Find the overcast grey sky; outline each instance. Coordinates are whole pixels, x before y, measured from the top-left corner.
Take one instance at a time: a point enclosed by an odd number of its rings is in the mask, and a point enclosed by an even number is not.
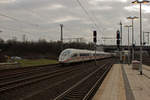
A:
[[[119,24],[121,20],[123,24],[124,25],[131,24],[131,21],[126,19],[126,17],[131,16],[139,16],[139,7],[140,6],[131,4],[132,0],[79,0],[80,1],[82,6],[88,11],[88,15],[86,14],[79,4],[77,0],[0,0],[0,30],[2,30],[1,34],[0,32],[0,37],[6,40],[16,36],[18,40],[22,40],[22,36],[25,34],[29,40],[37,41],[39,38],[49,40],[47,41],[54,40],[59,40],[60,38],[60,24],[64,24],[64,37],[67,38],[77,38],[82,37],[87,41],[92,41],[92,32],[95,28],[96,29],[98,33],[98,37],[99,43],[103,43],[105,42],[101,40],[101,37],[116,37],[116,30],[119,29]],[[150,31],[150,4],[146,4],[148,5],[143,5],[143,30],[146,31]],[[135,37],[136,43],[139,43],[139,20],[135,20]],[[127,44],[127,29],[123,27],[123,38],[124,44]],[[116,42],[114,41],[107,40],[106,43],[109,44],[113,44]]]

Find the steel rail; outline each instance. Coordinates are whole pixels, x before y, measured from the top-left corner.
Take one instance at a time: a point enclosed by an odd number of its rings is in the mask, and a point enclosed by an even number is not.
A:
[[[71,87],[56,97],[55,96],[54,100],[61,100],[61,98],[62,98],[76,87],[81,84],[86,80],[89,78],[101,69],[107,64],[103,64],[105,65],[102,65],[102,67],[100,67],[96,70],[91,73],[80,81],[75,84]]]
[[[0,92],[3,92],[14,88],[26,85],[40,81],[53,77],[67,73],[71,73],[72,72],[80,69],[81,68],[77,68],[75,69],[67,70],[65,69],[53,72],[47,73],[43,73],[40,75],[33,76],[25,78],[25,79],[16,80],[11,82],[8,82],[0,84]]]
[[[54,65],[50,65],[48,66],[48,64],[46,68],[45,66],[47,65],[40,66],[28,67],[21,68],[11,69],[0,70],[1,75],[0,73],[0,79],[6,76],[9,76],[21,73],[24,73],[32,71],[44,70],[48,67],[50,68],[51,67],[56,67],[60,66],[60,64],[56,64]]]
[[[103,82],[103,80],[111,68],[112,64],[108,66],[111,66],[107,68],[109,69],[106,69],[104,73],[102,75],[93,86],[90,90],[84,97],[82,100],[88,100],[89,98],[96,88],[98,86]]]

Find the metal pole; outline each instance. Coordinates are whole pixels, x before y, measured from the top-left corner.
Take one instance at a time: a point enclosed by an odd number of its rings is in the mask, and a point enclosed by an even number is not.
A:
[[[95,43],[95,66],[96,64],[96,41]]]
[[[134,24],[133,20],[135,19],[132,19],[132,60],[134,60],[134,46],[133,48],[134,42]]]
[[[144,37],[145,32],[143,32],[143,45],[145,42],[145,35]]]
[[[61,42],[63,42],[63,24],[60,24],[61,30]]]
[[[104,46],[105,44],[105,38],[104,40]]]
[[[121,39],[121,46],[122,44],[122,23],[120,24],[121,26],[120,27]]]
[[[129,27],[131,26],[128,26],[128,65],[130,62],[130,53],[129,50],[130,52],[129,47]]]
[[[61,39],[61,50],[63,50],[63,24],[60,24],[61,30],[61,36],[60,41]]]
[[[142,40],[142,15],[141,6],[142,6],[140,2],[140,66],[139,67],[140,75],[144,74],[142,72],[142,43],[143,45]]]
[[[148,46],[149,42],[149,38],[147,38],[147,44]],[[147,37],[149,36],[148,31],[147,33]]]
[[[120,38],[121,40],[120,43],[121,41],[120,46],[120,60],[122,61],[123,60],[122,57],[122,22],[120,22]]]
[[[149,36],[150,32],[148,32],[148,46],[149,44]]]

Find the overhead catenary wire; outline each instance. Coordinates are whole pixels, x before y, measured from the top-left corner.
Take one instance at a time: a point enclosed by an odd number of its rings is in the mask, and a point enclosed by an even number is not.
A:
[[[101,29],[100,29],[100,27],[97,25],[97,23],[96,23],[97,21],[93,19],[93,14],[92,17],[91,17],[90,13],[88,12],[88,9],[84,7],[80,1],[80,0],[76,0],[80,7],[82,8],[86,15],[86,14],[89,20],[92,22],[97,30],[98,30],[99,32],[102,33]],[[98,19],[95,17],[95,18]],[[102,34],[101,35],[102,35]],[[101,42],[102,42],[102,41]]]
[[[26,21],[21,20],[12,16],[7,15],[2,13],[0,13],[0,16],[8,18],[14,21],[21,22],[23,24],[31,25],[36,27],[40,26],[38,24],[34,24]]]
[[[8,27],[0,26],[1,30],[0,28],[0,31],[5,32],[5,29],[7,31],[11,31],[20,32],[32,34],[39,33],[39,32],[34,31],[36,32],[34,32],[23,30],[10,28]],[[42,33],[49,33],[49,31],[42,31]],[[41,32],[40,31],[40,33],[41,33]]]
[[[30,25],[36,27],[38,27],[38,24],[29,23],[25,21],[19,19],[15,17],[7,15],[3,13],[0,13],[0,16],[10,19],[10,20],[20,22],[19,24],[22,23],[20,24],[25,24]],[[1,26],[1,30],[12,31],[19,32],[32,34],[37,33],[39,32],[34,32],[34,33],[30,31],[30,32],[25,30],[15,29],[7,27]],[[43,33],[45,33],[44,31]]]
[[[103,42],[102,39],[105,28],[101,25],[100,24],[100,23],[94,12],[91,10],[90,11],[88,7],[85,8],[91,13],[91,14],[95,20],[94,20],[96,24],[97,22],[98,29],[101,33],[100,36],[101,34],[100,38],[101,36],[101,42]],[[89,0],[83,0],[86,4],[90,5],[88,1]]]
[[[29,31],[31,32],[27,31],[16,29],[11,28],[7,27],[1,26],[1,29],[15,31],[16,32],[20,32],[33,34],[31,31]],[[0,12],[0,16],[5,17],[11,20],[19,22],[22,22],[24,23],[24,21],[21,20],[11,16],[1,13]],[[29,23],[26,22],[26,24],[29,24],[33,26],[33,25],[36,26],[37,26],[37,24],[33,24]],[[43,33],[45,33],[44,31]],[[21,23],[19,23],[19,24],[20,24]]]
[[[37,19],[40,19],[47,22],[46,16],[45,18],[42,14],[42,17],[41,14],[36,13],[38,12],[34,12],[36,11],[32,9],[28,10],[26,8],[23,4],[20,4],[18,5],[26,11],[29,12],[34,15],[37,15],[35,16],[39,18]],[[17,5],[17,2],[16,3]],[[43,19],[43,17],[44,17],[44,18]]]
[[[101,31],[95,22],[95,21],[90,15],[88,11],[82,4],[80,1],[81,0],[76,0],[79,5],[83,10],[88,17],[90,21],[94,24],[95,28],[97,28],[100,33]]]
[[[71,32],[75,34],[76,38],[80,38],[77,36],[80,36],[81,39],[80,33],[79,35],[76,31],[76,33],[75,33],[67,26],[66,25],[64,31],[68,32],[67,33]],[[70,35],[73,37],[75,36]],[[83,37],[82,36],[82,38],[83,38]]]
[[[5,27],[1,27],[2,32],[4,30],[11,31],[20,32],[34,34],[32,33],[27,31],[15,29],[10,28],[6,27],[8,28]]]
[[[39,25],[38,24],[35,24],[18,18],[14,16],[10,16],[10,15],[4,13],[0,13],[0,16],[2,16],[10,19],[17,22],[19,22],[18,24],[26,24],[26,25],[30,25],[35,27],[39,27]],[[82,9],[84,9],[84,11],[88,17],[93,24],[98,29],[98,31],[100,31],[98,25],[95,23],[95,20],[91,17],[87,9],[81,3],[79,0],[77,0],[78,1],[78,3],[81,6]],[[39,18],[44,20],[44,18],[41,15],[38,15],[35,11],[32,10],[29,10],[29,12],[31,12],[32,14],[37,15]],[[19,31],[19,32],[30,33],[32,34],[32,32],[27,32],[28,31],[18,30],[18,29],[15,30],[15,29],[9,29],[9,30],[13,30],[13,31]],[[28,10],[27,11],[28,11]],[[7,28],[8,29],[8,28]]]
[[[36,18],[41,19],[39,20],[47,22],[47,19],[46,18],[42,18],[44,17],[42,16],[33,10],[32,9],[28,10],[26,8],[24,5],[20,5],[19,3],[19,7],[23,8],[23,10],[31,14],[36,16]],[[30,25],[40,28],[39,26],[41,25],[39,24],[33,23],[26,21],[21,20],[13,17],[11,16],[7,16],[9,15],[3,14],[1,12],[0,16],[6,17],[15,21],[15,20],[19,22],[23,22],[23,24],[27,24]],[[17,2],[16,3],[17,5]]]
[[[21,30],[9,28],[7,27],[8,28],[4,27],[1,27],[1,31],[4,33],[6,32],[10,34],[10,33],[17,32],[21,32],[21,34],[16,35],[14,35],[14,37],[18,37],[18,35],[22,36],[21,35],[23,36],[24,35],[30,36],[33,36],[33,34],[39,34],[41,33],[33,32],[32,32]],[[43,36],[44,38],[44,34],[41,36],[40,36],[39,40],[41,37],[41,40]],[[45,33],[47,32],[42,32]],[[30,41],[32,41],[31,39]],[[9,33],[9,31],[10,31],[10,32]],[[3,35],[4,35],[5,34],[3,34]],[[1,37],[2,37],[2,36],[1,35]],[[10,36],[9,35],[9,37],[10,37]],[[8,40],[9,40],[9,39],[8,38]],[[29,41],[29,40],[28,39],[28,41]]]
[[[97,17],[96,17],[94,12],[90,10],[89,10],[94,18],[96,23],[98,24],[98,26],[102,28],[101,32],[102,30],[102,33],[105,28],[101,25],[100,24],[100,23]],[[88,4],[89,6],[89,4],[88,0],[83,0]],[[88,11],[88,8],[87,9]]]
[[[2,16],[10,19],[14,21],[20,22],[24,22],[21,24],[26,24],[38,27],[39,25],[38,24],[34,24],[26,21],[21,20],[12,16],[7,15],[3,13],[0,13],[0,16]],[[81,7],[83,10],[84,8],[85,13],[87,14],[89,18],[94,24],[98,29],[97,23],[96,25],[94,21],[90,16],[90,15],[86,9],[84,7],[79,0],[77,0],[77,1]],[[43,18],[32,10],[28,11],[27,9],[27,11],[32,13],[33,14],[37,15],[39,18],[44,20],[44,18]]]

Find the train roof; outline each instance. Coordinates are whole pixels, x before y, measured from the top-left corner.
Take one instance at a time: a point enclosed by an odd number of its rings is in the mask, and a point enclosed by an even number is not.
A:
[[[79,49],[67,48],[69,49],[65,49],[64,51],[68,51],[72,53],[95,53],[95,51],[83,49]],[[101,51],[96,51],[96,53],[106,54],[110,54],[102,51]]]

